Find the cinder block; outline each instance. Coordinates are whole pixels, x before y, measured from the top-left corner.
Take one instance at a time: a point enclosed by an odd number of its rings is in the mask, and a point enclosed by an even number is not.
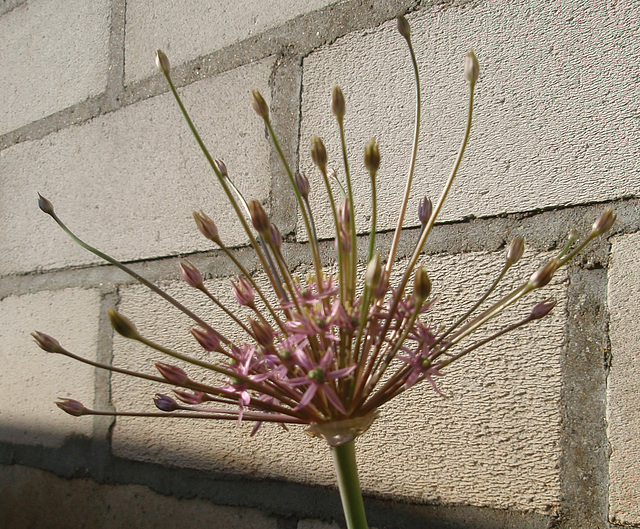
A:
[[[0,440],[13,443],[60,446],[69,435],[92,435],[92,418],[77,418],[69,416],[57,408],[53,402],[59,397],[74,398],[89,406],[93,406],[94,394],[94,368],[63,356],[44,352],[33,341],[29,333],[37,330],[53,336],[71,352],[95,361],[96,357],[100,297],[96,291],[77,289],[67,289],[59,291],[7,297],[0,301],[0,311],[3,315],[0,321]]]
[[[357,443],[362,485],[367,492],[393,498],[468,504],[516,510],[546,512],[560,504],[560,428],[561,360],[564,337],[565,289],[560,272],[552,287],[505,315],[504,322],[513,322],[527,314],[533,303],[550,295],[558,298],[558,305],[550,317],[496,341],[459,362],[437,383],[447,399],[440,397],[426,384],[411,389],[381,410],[381,417]],[[301,428],[291,427],[289,433],[267,424],[256,437],[249,437],[252,425],[233,421],[212,422],[204,420],[119,418],[113,432],[113,450],[118,456],[151,462],[335,486],[335,477],[330,453],[325,443],[305,436]],[[436,324],[454,321],[491,283],[502,267],[502,255],[474,253],[456,256],[432,256],[425,260],[436,294],[441,296],[432,313]],[[142,334],[157,342],[201,358],[212,358],[201,351],[188,333],[190,321],[138,286],[123,289],[120,310],[134,321]],[[172,388],[116,375],[112,380],[113,403],[120,410],[154,411],[152,399],[156,391],[169,393]],[[168,358],[121,338],[115,341],[114,364],[148,373],[154,373],[153,362]],[[229,328],[226,318],[209,307],[198,293],[179,283],[167,283],[166,288],[222,332]],[[505,285],[517,284],[548,255],[532,259],[525,255],[527,264],[510,273]],[[230,299],[228,284],[221,278],[211,285],[225,303]],[[183,366],[193,379],[216,380],[191,366]]]
[[[88,2],[80,0],[70,0],[61,4],[44,0],[32,0],[17,7],[0,18],[0,69],[3,73],[0,82],[0,99],[3,103],[3,110],[0,114],[0,135],[83,101],[104,91],[107,85],[110,11],[111,2],[104,0]]]
[[[134,0],[127,2],[126,20],[127,28],[125,46],[125,80],[127,84],[153,74],[155,70],[150,59],[157,48],[164,49],[175,66],[241,41],[296,17],[334,3],[339,0],[263,0],[259,3],[248,0],[213,4],[206,0],[189,0],[178,3],[168,3],[161,0]]]
[[[640,285],[638,281],[640,274],[640,264],[639,259],[640,233],[613,238],[612,255],[609,273],[608,299],[610,315],[610,337],[612,360],[607,389],[607,414],[609,441],[611,445],[609,495],[611,521],[619,524],[640,525],[640,443],[640,410],[637,397],[640,393]]]
[[[191,215],[193,210],[203,209],[217,222],[222,240],[229,245],[243,244],[246,237],[215,177],[170,95],[165,94],[127,107],[84,124],[53,133],[41,140],[22,143],[0,152],[0,171],[3,191],[0,197],[0,218],[4,228],[0,236],[0,274],[97,262],[97,258],[74,245],[51,220],[37,209],[37,191],[53,201],[57,213],[81,238],[121,260],[142,259],[208,249],[213,245],[198,232]],[[250,90],[257,87],[268,98],[270,92],[268,82],[273,60],[266,59],[188,86],[182,92],[184,101],[213,156],[225,160],[230,176],[247,198],[266,199],[270,190],[269,145],[264,136],[264,126],[250,106]]]
[[[122,528],[141,529],[151,527],[159,529],[172,529],[188,521],[189,528],[198,529],[221,527],[231,529],[244,529],[248,527],[277,529],[277,520],[255,509],[214,505],[202,499],[180,499],[159,494],[146,487],[138,485],[100,485],[90,480],[72,479],[63,479],[42,470],[14,465],[0,467],[0,495],[2,507],[0,511],[0,525],[14,529],[25,529],[35,527],[46,527],[50,529],[77,527],[98,527],[106,529],[117,529]]]
[[[500,1],[427,7],[409,16],[413,41],[421,73],[422,97],[421,139],[406,225],[417,225],[417,203],[425,194],[436,202],[453,165],[463,134],[467,113],[468,89],[461,70],[466,51],[474,49],[480,61],[480,78],[476,88],[474,122],[467,150],[441,220],[449,220],[608,200],[640,192],[638,156],[633,146],[640,140],[640,121],[631,119],[638,105],[634,66],[640,59],[640,51],[633,41],[640,28],[635,4],[617,4],[614,8],[597,0],[574,3],[539,3],[533,8],[527,3]],[[357,227],[360,233],[369,229],[370,181],[363,165],[363,144],[374,136],[378,140],[382,159],[378,180],[378,228],[390,229],[396,224],[412,147],[415,94],[411,62],[405,41],[397,32],[394,20],[372,30],[353,33],[313,53],[304,60],[300,160],[301,168],[312,180],[312,203],[322,238],[334,236],[323,183],[309,156],[309,139],[315,133],[326,142],[330,165],[344,178],[337,124],[330,111],[331,88],[340,84],[346,97],[345,129],[356,196]]]

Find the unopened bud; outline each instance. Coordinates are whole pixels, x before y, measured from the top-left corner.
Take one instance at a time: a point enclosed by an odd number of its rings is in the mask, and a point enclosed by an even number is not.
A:
[[[207,400],[205,393],[198,391],[190,392],[178,389],[174,389],[174,394],[175,393],[179,400],[187,404],[193,405],[197,405],[201,404]]]
[[[193,217],[200,232],[208,239],[214,242],[219,243],[220,241],[217,228],[213,220],[206,215],[203,211],[198,212],[193,212]]]
[[[154,399],[154,402],[157,408],[162,411],[171,412],[180,409],[180,405],[171,397],[163,394],[157,393]]]
[[[332,112],[340,122],[345,114],[345,99],[340,87],[337,85],[333,87],[332,98]]]
[[[423,266],[421,264],[416,271],[414,282],[414,295],[417,300],[421,302],[428,298],[428,297],[431,292],[432,285],[427,273]]]
[[[109,318],[114,330],[123,336],[127,338],[134,339],[138,339],[140,336],[135,326],[128,318],[121,314],[113,310],[108,310],[108,314]]]
[[[607,207],[601,215],[597,218],[592,227],[592,233],[595,235],[600,235],[606,232],[611,228],[615,221],[617,217],[612,207]]]
[[[220,350],[220,340],[216,335],[209,331],[202,330],[197,328],[192,328],[190,331],[191,333],[198,342],[206,351],[213,352]]]
[[[271,242],[274,247],[278,250],[280,250],[283,241],[282,236],[278,228],[273,224],[271,224],[270,233]]]
[[[63,351],[63,349],[58,341],[52,337],[39,331],[35,331],[30,334],[35,340],[38,346],[42,349],[47,352],[55,353],[59,353]]]
[[[169,74],[170,70],[170,64],[168,59],[165,53],[160,50],[156,50],[155,55],[155,61],[157,69],[162,73]]]
[[[479,63],[477,58],[474,52],[471,51],[466,54],[464,64],[464,74],[465,78],[469,84],[473,86],[476,82],[479,76]]]
[[[340,206],[338,214],[339,214],[339,219],[341,226],[348,229],[351,225],[351,212],[348,200],[344,200]]]
[[[271,346],[273,343],[274,331],[268,324],[259,322],[249,317],[250,326],[258,344],[267,347]]]
[[[422,225],[425,226],[429,220],[431,216],[433,207],[432,202],[429,198],[425,196],[419,203],[418,212],[418,218]]]
[[[313,162],[321,171],[325,170],[327,162],[327,154],[326,149],[321,139],[317,136],[313,136],[311,140],[311,157]]]
[[[54,208],[52,203],[47,199],[38,193],[39,200],[38,201],[38,205],[41,210],[45,213],[49,215],[53,215],[54,213]]]
[[[232,291],[234,296],[240,305],[245,306],[249,306],[253,304],[255,297],[255,293],[253,288],[249,281],[243,276],[239,276],[237,283],[232,281]]]
[[[258,90],[252,90],[252,106],[255,112],[266,121],[269,119],[269,108],[266,102]]]
[[[295,182],[298,190],[302,196],[305,200],[307,199],[310,191],[310,186],[309,181],[305,174],[297,173],[295,175]]]
[[[227,167],[223,161],[219,159],[214,159],[214,163],[217,169],[223,178],[226,178],[228,175]]]
[[[202,275],[200,273],[197,268],[188,261],[185,260],[179,264],[180,271],[183,278],[188,285],[194,288],[200,289],[204,288]]]
[[[270,231],[270,222],[268,217],[261,203],[257,200],[251,200],[248,205],[253,226],[259,233],[264,234]]]
[[[182,369],[176,366],[160,362],[156,362],[155,366],[162,376],[168,381],[175,385],[182,386],[190,380],[186,372]]]
[[[397,15],[397,27],[398,31],[406,40],[410,40],[410,24],[403,15]]]
[[[81,416],[86,414],[89,410],[80,402],[76,400],[64,398],[60,398],[55,404],[61,409],[67,413],[73,416]]]
[[[337,252],[339,244],[340,251],[344,253],[349,253],[351,250],[351,236],[350,231],[343,226],[339,226],[338,234],[335,240],[335,247]]]
[[[373,138],[367,142],[365,146],[364,162],[365,166],[370,172],[374,172],[378,171],[380,163],[380,155],[378,146],[375,138]]]
[[[556,300],[547,300],[537,304],[532,308],[530,316],[531,319],[540,319],[544,317],[554,308],[556,304]]]
[[[377,285],[374,289],[373,294],[374,299],[382,299],[386,295],[389,285],[389,277],[387,273],[383,271],[381,274],[380,279]]]
[[[379,252],[376,251],[373,255],[372,259],[368,263],[365,275],[365,284],[368,289],[373,289],[377,286],[380,281],[381,273],[382,270],[381,265],[381,260]]]
[[[516,236],[511,242],[507,250],[506,257],[506,261],[509,266],[516,264],[520,259],[524,252],[525,246],[525,242],[524,237],[520,236]]]
[[[540,288],[547,285],[550,282],[561,263],[559,259],[553,257],[549,262],[536,271],[531,277],[528,283],[535,288]]]

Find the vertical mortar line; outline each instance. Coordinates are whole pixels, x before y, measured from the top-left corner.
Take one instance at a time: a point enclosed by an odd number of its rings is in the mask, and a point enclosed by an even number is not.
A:
[[[271,92],[271,115],[274,128],[277,135],[283,152],[293,172],[297,172],[298,166],[301,86],[301,62],[298,55],[285,52],[277,58],[270,80]],[[284,236],[295,231],[298,215],[297,203],[285,170],[275,148],[271,145],[269,160],[271,174],[270,209],[271,218]]]
[[[125,43],[126,0],[112,0],[111,11],[111,18],[108,57],[108,71],[107,86],[105,92],[105,103],[106,107],[105,111],[114,110],[120,106],[124,91]]]
[[[111,429],[114,423],[114,418],[106,416],[93,416],[93,432],[90,459],[92,467],[91,474],[98,481],[103,481],[110,456]],[[113,357],[113,330],[108,317],[107,311],[115,307],[120,299],[115,286],[101,293],[96,360],[101,363],[111,365]],[[109,411],[114,409],[111,403],[111,372],[100,368],[94,368],[95,379],[94,394],[94,409]]]
[[[608,445],[606,427],[606,386],[608,349],[607,272],[605,268],[573,269],[569,271],[566,332],[567,342],[562,368],[561,427],[561,490],[562,502],[558,519],[554,527],[565,529],[608,529]]]

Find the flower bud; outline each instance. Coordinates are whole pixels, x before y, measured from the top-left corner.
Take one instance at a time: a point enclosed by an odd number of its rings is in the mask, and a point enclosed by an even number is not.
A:
[[[218,337],[214,334],[208,331],[203,330],[196,328],[192,328],[190,331],[191,333],[198,342],[206,351],[213,352],[220,350],[220,341]]]
[[[259,233],[264,234],[270,231],[270,222],[268,217],[261,203],[257,200],[251,200],[248,205],[253,226]]]
[[[419,202],[418,212],[418,216],[419,220],[424,227],[429,220],[431,216],[433,207],[431,200],[426,196]]]
[[[108,314],[109,318],[114,330],[123,336],[127,338],[134,339],[138,339],[140,336],[135,326],[128,318],[121,314],[113,310],[108,310]]]
[[[255,112],[266,121],[269,119],[269,108],[266,102],[258,90],[252,90],[252,106]]]
[[[473,51],[469,51],[466,55],[464,63],[464,76],[467,81],[472,87],[476,82],[479,76],[479,63],[477,58]]]
[[[321,139],[317,136],[313,136],[311,140],[311,157],[313,162],[321,171],[325,170],[327,162],[327,154],[326,149]]]
[[[200,273],[197,268],[188,261],[185,260],[179,264],[180,271],[183,278],[188,285],[194,288],[200,289],[204,288],[202,275]]]
[[[237,284],[231,280],[232,286],[232,291],[234,296],[240,305],[245,306],[249,306],[253,304],[255,297],[255,293],[249,281],[243,276],[239,276]]]
[[[612,207],[607,207],[601,215],[597,218],[592,227],[592,235],[600,235],[604,233],[610,229],[615,221],[617,217]]]
[[[155,366],[163,378],[165,378],[167,381],[179,386],[182,386],[190,380],[186,372],[182,369],[176,366],[160,362],[156,362]]]
[[[338,234],[335,240],[335,247],[337,251],[339,244],[340,251],[344,253],[349,253],[351,250],[351,236],[350,231],[343,226],[340,226],[339,231],[338,229]]]
[[[282,236],[279,230],[276,225],[272,224],[271,223],[270,232],[270,237],[272,245],[278,250],[280,250],[283,241]]]
[[[269,347],[273,344],[274,332],[272,328],[268,324],[259,322],[249,317],[250,326],[258,344],[265,347]]]
[[[374,299],[382,299],[386,294],[389,287],[389,277],[387,273],[383,271],[381,274],[380,279],[377,285],[374,289],[373,294]]]
[[[60,398],[55,404],[61,409],[67,413],[73,416],[81,416],[87,414],[88,410],[83,404],[76,400],[64,398]]]
[[[205,393],[198,391],[190,392],[178,389],[173,389],[174,392],[180,401],[190,405],[197,405],[201,404],[207,400]]]
[[[345,101],[344,96],[339,86],[333,86],[332,99],[332,112],[340,122],[345,114]]]
[[[506,257],[506,261],[509,266],[516,264],[519,261],[523,254],[525,246],[525,242],[524,237],[520,236],[516,236],[511,242],[507,250]]]
[[[214,159],[214,164],[217,169],[223,178],[226,178],[228,175],[227,167],[223,161],[219,159]]]
[[[201,210],[200,212],[193,212],[193,217],[200,232],[208,239],[219,244],[220,242],[217,228],[213,220],[210,218]]]
[[[547,285],[550,282],[561,263],[559,259],[553,257],[549,262],[537,270],[531,277],[529,281],[530,285],[537,289]]]
[[[181,408],[179,405],[173,398],[163,394],[157,393],[154,399],[154,403],[159,410],[167,412],[171,412]]]
[[[410,25],[406,19],[403,15],[397,15],[397,27],[398,31],[406,40],[410,40]]]
[[[556,300],[547,300],[537,304],[532,308],[530,316],[531,319],[540,319],[544,317],[554,308],[556,304]]]
[[[295,175],[295,182],[298,190],[302,196],[305,200],[307,199],[310,191],[310,186],[309,181],[305,174],[297,173]]]
[[[368,263],[365,275],[365,283],[366,287],[370,289],[374,289],[378,284],[380,282],[381,272],[382,271],[380,253],[376,251],[373,255],[372,259]]]
[[[342,227],[347,228],[351,227],[351,212],[348,201],[344,200],[341,204],[338,211],[339,217],[339,221]]]
[[[164,74],[169,74],[170,70],[170,64],[168,59],[164,52],[160,50],[156,50],[155,55],[155,60],[156,66],[159,71]]]
[[[47,352],[55,353],[59,353],[63,352],[63,349],[58,341],[52,337],[39,331],[35,331],[30,334],[35,340],[38,346],[42,349]]]
[[[54,213],[54,208],[52,203],[47,199],[38,193],[39,198],[38,203],[40,209],[45,213],[49,215],[53,215]]]
[[[365,146],[364,162],[365,166],[370,172],[374,172],[378,171],[380,163],[380,155],[378,146],[375,137],[368,141]]]
[[[417,300],[421,302],[428,298],[432,287],[431,282],[426,271],[421,264],[416,271],[414,281],[414,295]]]

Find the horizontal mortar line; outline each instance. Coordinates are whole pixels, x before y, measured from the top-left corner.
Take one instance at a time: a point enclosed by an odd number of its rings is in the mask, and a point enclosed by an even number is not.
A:
[[[347,17],[350,23],[334,25],[336,9],[344,13],[355,10],[356,14],[364,9],[356,0],[307,13],[238,42],[188,61],[172,68],[172,76],[177,87],[181,88],[271,56],[277,57],[286,56],[301,58],[308,55],[317,49],[327,45],[352,32],[367,29],[374,29],[389,19],[384,11],[369,13],[367,17]],[[65,128],[86,123],[97,117],[109,114],[139,102],[167,93],[169,89],[162,75],[157,73],[129,84],[112,93],[108,86],[104,92],[6,133],[0,136],[0,151],[23,142],[38,140]],[[332,33],[328,35],[312,35],[310,41],[305,28],[315,26],[321,20],[323,27],[332,28]],[[416,8],[417,1],[406,1],[406,9]]]
[[[436,224],[422,255],[461,255],[478,252],[494,252],[503,250],[511,237],[513,223],[518,223],[519,227],[514,233],[526,232],[527,247],[539,251],[556,250],[566,239],[566,234],[571,226],[571,217],[591,219],[582,227],[587,230],[601,211],[602,203],[597,204],[569,206],[536,212],[524,212]],[[0,299],[13,295],[21,295],[44,291],[53,291],[69,288],[92,288],[111,293],[116,286],[134,284],[138,282],[111,264],[92,263],[59,269],[42,270],[4,276],[0,278]],[[220,277],[228,278],[238,274],[237,270],[221,250],[213,248],[209,250],[166,256],[159,256],[122,262],[153,282],[181,280],[178,264],[185,257],[201,270],[205,279]],[[309,263],[308,242],[284,241],[283,253],[292,270]],[[261,267],[251,247],[247,245],[231,248],[234,255],[250,273],[260,271]],[[398,259],[410,256],[420,231],[420,227],[408,227],[403,229],[403,236],[397,254]],[[635,233],[640,231],[638,216],[632,213],[629,225],[618,225],[610,235],[622,233]],[[389,249],[393,231],[377,232],[377,246],[382,255]],[[324,263],[330,266],[334,261],[334,243],[332,239],[320,241],[321,254],[331,256]],[[368,233],[358,235],[358,256],[360,263],[364,263],[368,241]],[[604,204],[630,205],[632,209],[640,209],[640,199],[635,198],[608,202]],[[549,220],[558,217],[567,219],[551,234],[548,229]],[[217,270],[214,275],[208,270]]]

